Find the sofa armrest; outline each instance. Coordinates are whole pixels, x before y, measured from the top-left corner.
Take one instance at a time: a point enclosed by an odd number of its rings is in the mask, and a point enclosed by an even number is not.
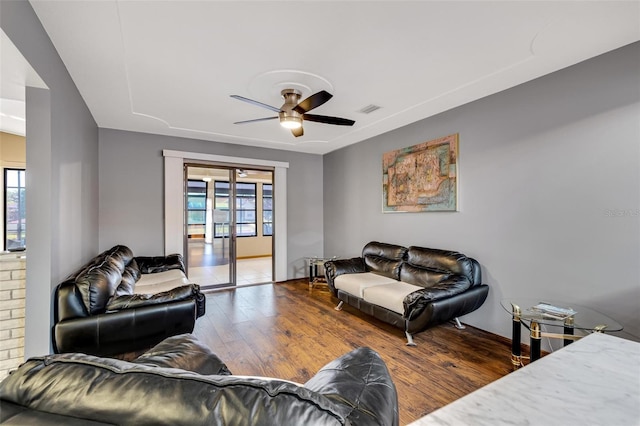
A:
[[[325,270],[329,269],[332,276],[334,278],[340,275],[350,273],[363,273],[368,271],[365,264],[363,258],[359,257],[355,257],[350,259],[337,259],[325,262]]]
[[[112,298],[107,305],[107,313],[128,309],[134,309],[140,307],[174,302],[193,298],[199,291],[196,285],[192,284],[188,284],[167,291],[154,294],[141,294],[125,295]]]
[[[89,315],[89,314],[82,300],[82,296],[78,290],[73,280],[67,280],[57,286],[54,295],[54,323],[64,320],[75,318],[85,317]]]
[[[459,276],[454,276],[443,280],[437,284],[431,287],[427,287],[409,294],[403,299],[404,313],[404,317],[408,320],[412,320],[424,310],[427,304],[432,302],[449,298],[464,292],[471,287],[471,283],[467,277]]]
[[[361,273],[368,272],[363,258],[359,257],[355,257],[350,259],[337,259],[325,262],[324,265],[326,278],[331,287],[333,287],[333,282],[336,277],[343,274],[356,273]]]
[[[386,365],[379,355],[371,349],[366,347],[361,347],[342,356],[326,365],[303,386],[322,395],[347,409],[346,416],[350,423],[357,424],[394,426],[399,425],[398,402],[397,391]]]
[[[467,290],[459,294],[453,296],[428,303],[422,312],[417,311],[419,315],[410,321],[407,321],[405,331],[412,333],[417,333],[432,325],[440,324],[449,321],[454,318],[466,315],[480,308],[486,300],[489,290],[489,286],[483,284],[481,285],[474,285]]]
[[[134,258],[139,268],[140,272],[144,274],[162,272],[173,269],[178,269],[186,274],[186,270],[183,259],[182,254],[172,254],[165,256],[155,256],[151,257],[147,256],[138,256]]]
[[[70,352],[80,352],[95,355],[102,355],[107,356],[126,353],[149,348],[157,344],[165,338],[174,335],[192,332],[196,321],[196,307],[193,298],[169,303],[144,306],[133,309],[124,309],[116,312],[106,313],[61,321],[54,325],[52,331],[52,342],[55,353]]]

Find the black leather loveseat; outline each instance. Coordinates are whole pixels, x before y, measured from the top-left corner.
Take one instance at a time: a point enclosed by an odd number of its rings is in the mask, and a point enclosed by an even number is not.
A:
[[[96,425],[100,424],[196,426],[201,425],[305,425],[398,426],[398,397],[387,367],[379,355],[369,348],[358,348],[330,362],[305,384],[264,377],[234,376],[220,359],[191,335],[186,334],[169,338],[131,362],[79,354],[63,354],[30,359],[0,383],[0,423],[20,425]]]
[[[52,331],[52,340],[54,353],[79,352],[96,355],[115,355],[149,348],[167,337],[193,331],[196,318],[205,314],[205,296],[200,292],[199,285],[188,282],[181,254],[151,257],[134,257],[132,252],[127,246],[117,245],[95,257],[57,286],[54,295],[54,323]]]
[[[405,330],[408,345],[414,346],[412,334],[422,331],[430,326],[451,320],[455,320],[458,327],[462,328],[458,318],[479,308],[485,302],[489,289],[487,285],[482,284],[481,269],[477,261],[458,252],[412,246],[408,248],[397,245],[375,242],[370,242],[363,247],[362,257],[334,260],[325,263],[325,271],[330,290],[341,301],[336,309],[340,310],[344,302],[383,321]]]

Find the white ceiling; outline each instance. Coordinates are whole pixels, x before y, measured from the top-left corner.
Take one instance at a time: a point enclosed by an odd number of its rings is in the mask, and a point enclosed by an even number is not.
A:
[[[355,143],[530,80],[622,46],[640,39],[640,1],[373,1],[189,1],[70,1],[30,0],[36,12],[100,127],[113,128],[321,154]],[[236,93],[280,108],[280,89],[292,86],[303,90],[303,98],[324,88],[335,96],[312,113],[355,119],[356,125],[347,127],[305,122],[305,136],[296,139],[275,120],[238,126],[232,122],[275,115],[271,111],[228,97]],[[383,107],[369,115],[357,112],[371,103]]]
[[[26,131],[25,108],[25,86],[29,86],[43,88],[47,88],[44,83],[20,53],[15,46],[4,32],[0,29],[0,131],[6,132],[22,136],[25,136]]]

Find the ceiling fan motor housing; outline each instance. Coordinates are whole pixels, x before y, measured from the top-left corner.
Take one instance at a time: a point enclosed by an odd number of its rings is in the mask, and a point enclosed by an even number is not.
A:
[[[301,92],[297,90],[293,89],[285,89],[280,93],[285,101],[280,110],[288,115],[293,113],[298,116],[302,115],[292,109],[298,105],[301,96]]]
[[[281,90],[281,94],[285,102],[280,109],[267,104],[237,95],[230,95],[234,98],[278,113],[278,117],[267,117],[237,122],[234,124],[242,124],[259,122],[274,119],[279,119],[281,126],[291,130],[291,131],[296,138],[304,135],[302,124],[303,120],[327,124],[347,126],[352,126],[356,121],[343,118],[312,114],[307,113],[322,105],[332,98],[333,95],[323,90],[312,95],[300,102],[301,91],[291,88]]]
[[[286,123],[288,122],[297,124],[296,126],[292,126],[288,128],[299,127],[302,122],[302,116],[303,115],[292,109],[298,105],[301,95],[300,91],[293,89],[285,89],[280,92],[285,101],[281,108],[281,112],[279,113],[280,123]]]

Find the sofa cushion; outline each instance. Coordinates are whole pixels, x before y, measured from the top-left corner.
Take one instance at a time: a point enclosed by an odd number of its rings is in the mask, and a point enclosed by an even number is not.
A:
[[[135,260],[133,258],[128,266],[126,266],[122,276],[121,282],[115,292],[115,296],[130,295],[134,293],[135,286],[141,275],[141,274]]]
[[[86,272],[93,267],[101,264],[115,254],[114,262],[122,264],[122,266],[118,265],[118,268],[122,271],[124,267],[132,258],[132,252],[128,247],[121,245],[117,245],[102,252],[91,259],[79,269],[74,272],[65,279],[65,281],[70,280],[75,280],[77,277]]]
[[[370,242],[363,248],[362,257],[368,270],[392,278],[396,280],[400,280],[400,269],[407,250],[405,247],[396,245],[377,242]]]
[[[230,375],[231,373],[224,362],[207,347],[191,334],[183,334],[167,338],[131,362],[142,365],[170,368],[176,368],[193,372],[204,375]]]
[[[418,286],[422,288],[435,286],[440,282],[449,278],[455,275],[450,272],[443,271],[418,267],[405,263],[402,268],[400,276],[400,280],[404,282]]]
[[[113,426],[107,423],[91,421],[91,420],[75,418],[59,414],[48,413],[30,409],[23,406],[6,401],[0,400],[0,424],[4,425],[21,426],[25,426],[29,425],[36,426],[45,426],[49,425],[58,426],[100,426],[102,425]]]
[[[126,266],[130,263],[133,258],[133,253],[129,247],[121,245],[117,245],[110,249],[108,255],[105,257],[116,264],[121,273],[123,272]]]
[[[182,254],[172,254],[165,256],[137,256],[135,259],[140,267],[140,271],[144,274],[161,272],[173,269],[179,269],[186,273],[186,271],[183,259]]]
[[[152,294],[140,294],[124,295],[111,298],[106,307],[106,311],[111,313],[131,309],[136,309],[143,308],[155,305],[163,305],[180,301],[193,299],[199,288],[196,284],[186,284],[166,291]]]
[[[466,255],[453,251],[411,246],[407,252],[407,263],[412,266],[432,271],[436,271],[466,276],[472,283],[474,279],[474,264]]]
[[[122,277],[121,273],[114,263],[106,259],[100,264],[92,267],[76,277],[75,283],[78,290],[81,295],[86,308],[90,315],[103,313],[110,298],[112,297],[121,281]]]
[[[397,282],[397,281],[386,276],[371,272],[364,273],[346,274],[337,276],[334,280],[334,284],[335,288],[341,290],[358,297],[363,298],[364,290],[369,287],[382,285]]]
[[[418,286],[403,282],[395,282],[388,284],[380,285],[364,289],[363,299],[368,302],[385,308],[402,315],[404,314],[404,308],[403,301],[407,295],[423,288],[423,287]]]
[[[180,269],[173,269],[161,272],[145,274],[141,274],[140,278],[135,285],[134,292],[138,294],[154,294],[170,290],[176,287],[191,283]]]

